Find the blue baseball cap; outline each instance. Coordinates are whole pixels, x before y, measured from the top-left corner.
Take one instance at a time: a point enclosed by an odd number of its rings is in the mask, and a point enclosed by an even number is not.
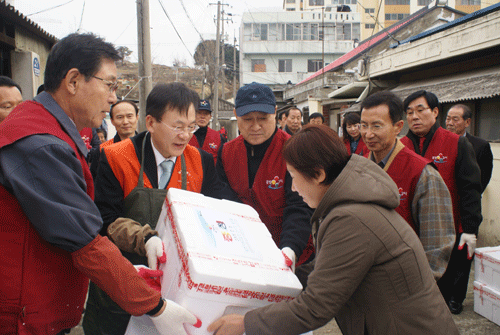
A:
[[[240,88],[237,93],[235,101],[235,105],[236,115],[240,117],[250,112],[258,111],[270,114],[274,114],[276,110],[276,102],[275,97],[271,89],[266,85],[253,82]]]
[[[198,110],[206,110],[210,112],[210,113],[212,112],[209,100],[203,99],[199,101],[199,106]]]

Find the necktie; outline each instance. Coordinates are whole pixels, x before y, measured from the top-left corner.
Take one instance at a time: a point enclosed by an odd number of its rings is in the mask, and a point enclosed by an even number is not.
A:
[[[175,163],[171,160],[164,160],[160,165],[162,169],[162,173],[160,177],[159,184],[158,182],[159,189],[164,189],[166,186],[170,178],[174,164]]]

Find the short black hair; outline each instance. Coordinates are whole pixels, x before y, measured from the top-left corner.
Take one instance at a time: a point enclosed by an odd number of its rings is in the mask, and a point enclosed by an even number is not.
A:
[[[108,59],[116,62],[120,57],[114,45],[93,34],[80,34],[74,33],[65,37],[54,45],[49,54],[45,70],[44,86],[46,91],[53,93],[59,88],[62,81],[66,76],[69,70],[76,68],[88,80],[99,71],[103,60]]]
[[[438,109],[438,113],[440,110],[440,106],[439,101],[437,97],[434,93],[423,90],[419,90],[409,95],[404,101],[404,113],[405,111],[405,114],[409,104],[413,101],[420,97],[424,97],[426,100],[431,110],[432,110],[437,107]]]
[[[319,117],[321,117],[323,124],[325,120],[324,121],[324,117],[321,113],[315,112],[317,113],[313,113],[309,116],[309,120]]]
[[[467,120],[471,118],[472,116],[472,112],[471,108],[466,105],[462,104],[457,104],[455,105],[454,105],[449,109],[454,108],[458,108],[462,109],[463,113],[462,117],[463,117],[464,120]]]
[[[278,115],[278,119],[281,120],[282,120],[283,115],[287,116],[287,115],[286,111],[281,111]]]
[[[138,115],[139,109],[135,102],[134,102],[130,100],[119,100],[111,106],[109,114],[111,119],[113,118],[113,113],[112,115],[113,108],[121,103],[127,103],[133,106],[135,110],[136,114],[137,115]]]
[[[0,76],[0,87],[15,87],[22,93],[21,87],[14,81],[10,78],[6,76]]]
[[[361,114],[364,108],[371,108],[382,105],[386,105],[389,109],[389,115],[391,119],[393,125],[397,122],[403,119],[404,112],[403,111],[403,101],[397,96],[393,93],[389,91],[382,91],[373,94],[367,97],[361,104]]]
[[[289,116],[289,112],[292,110],[298,110],[300,113],[302,117],[303,115],[303,113],[301,109],[296,106],[293,106],[289,108],[285,111],[285,113],[287,117]]]
[[[103,134],[106,139],[107,137],[107,133],[105,129],[101,128],[97,128],[96,131],[96,133],[101,133]]]
[[[199,95],[193,90],[187,87],[184,83],[178,82],[172,83],[160,83],[155,86],[147,97],[146,106],[146,115],[150,115],[160,122],[167,109],[176,109],[181,114],[187,115],[189,109],[192,103],[197,113],[199,105]]]

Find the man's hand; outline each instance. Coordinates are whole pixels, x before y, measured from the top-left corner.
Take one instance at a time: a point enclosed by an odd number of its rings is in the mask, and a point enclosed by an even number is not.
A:
[[[286,265],[291,268],[292,272],[296,271],[295,270],[296,256],[294,252],[291,248],[287,247],[283,247],[285,248],[281,249],[283,256],[285,257]]]
[[[134,266],[138,272],[139,276],[141,276],[146,282],[149,286],[159,292],[161,292],[161,278],[163,275],[163,271],[159,270],[153,270],[143,265],[134,265]]]
[[[244,316],[236,314],[229,314],[231,315],[226,315],[220,318],[208,326],[207,331],[210,332],[214,332],[213,335],[241,335],[245,332],[244,323]]]
[[[186,323],[190,324],[197,328],[201,328],[201,321],[191,313],[185,309],[185,308],[170,300],[165,300],[164,306],[160,312],[155,316],[150,317],[153,323],[159,332],[163,335],[188,335],[185,329],[183,324]]]
[[[163,241],[157,236],[153,236],[145,243],[145,248],[148,261],[148,266],[153,270],[158,270],[158,263],[166,263],[166,255],[164,251]]]
[[[472,234],[462,233],[459,244],[458,249],[458,250],[462,250],[465,244],[467,244],[468,254],[468,260],[472,259],[476,247],[476,243],[477,239],[475,234]]]

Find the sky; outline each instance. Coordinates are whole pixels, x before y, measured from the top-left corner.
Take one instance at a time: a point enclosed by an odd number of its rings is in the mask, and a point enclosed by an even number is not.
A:
[[[133,62],[137,61],[137,9],[136,0],[13,0],[13,5],[19,11],[37,24],[48,33],[60,39],[73,32],[94,33],[117,46],[125,46],[134,51],[128,59]],[[156,64],[171,65],[176,60],[185,61],[188,66],[194,66],[193,56],[196,48],[201,39],[215,39],[217,10],[217,0],[149,0],[150,11],[151,41],[152,62]],[[235,33],[238,40],[241,14],[246,11],[264,7],[282,8],[283,0],[226,0],[227,6],[223,6],[225,12],[232,14],[232,21],[226,21],[225,26],[226,43],[233,44]],[[167,16],[166,11],[181,38],[177,34]]]

